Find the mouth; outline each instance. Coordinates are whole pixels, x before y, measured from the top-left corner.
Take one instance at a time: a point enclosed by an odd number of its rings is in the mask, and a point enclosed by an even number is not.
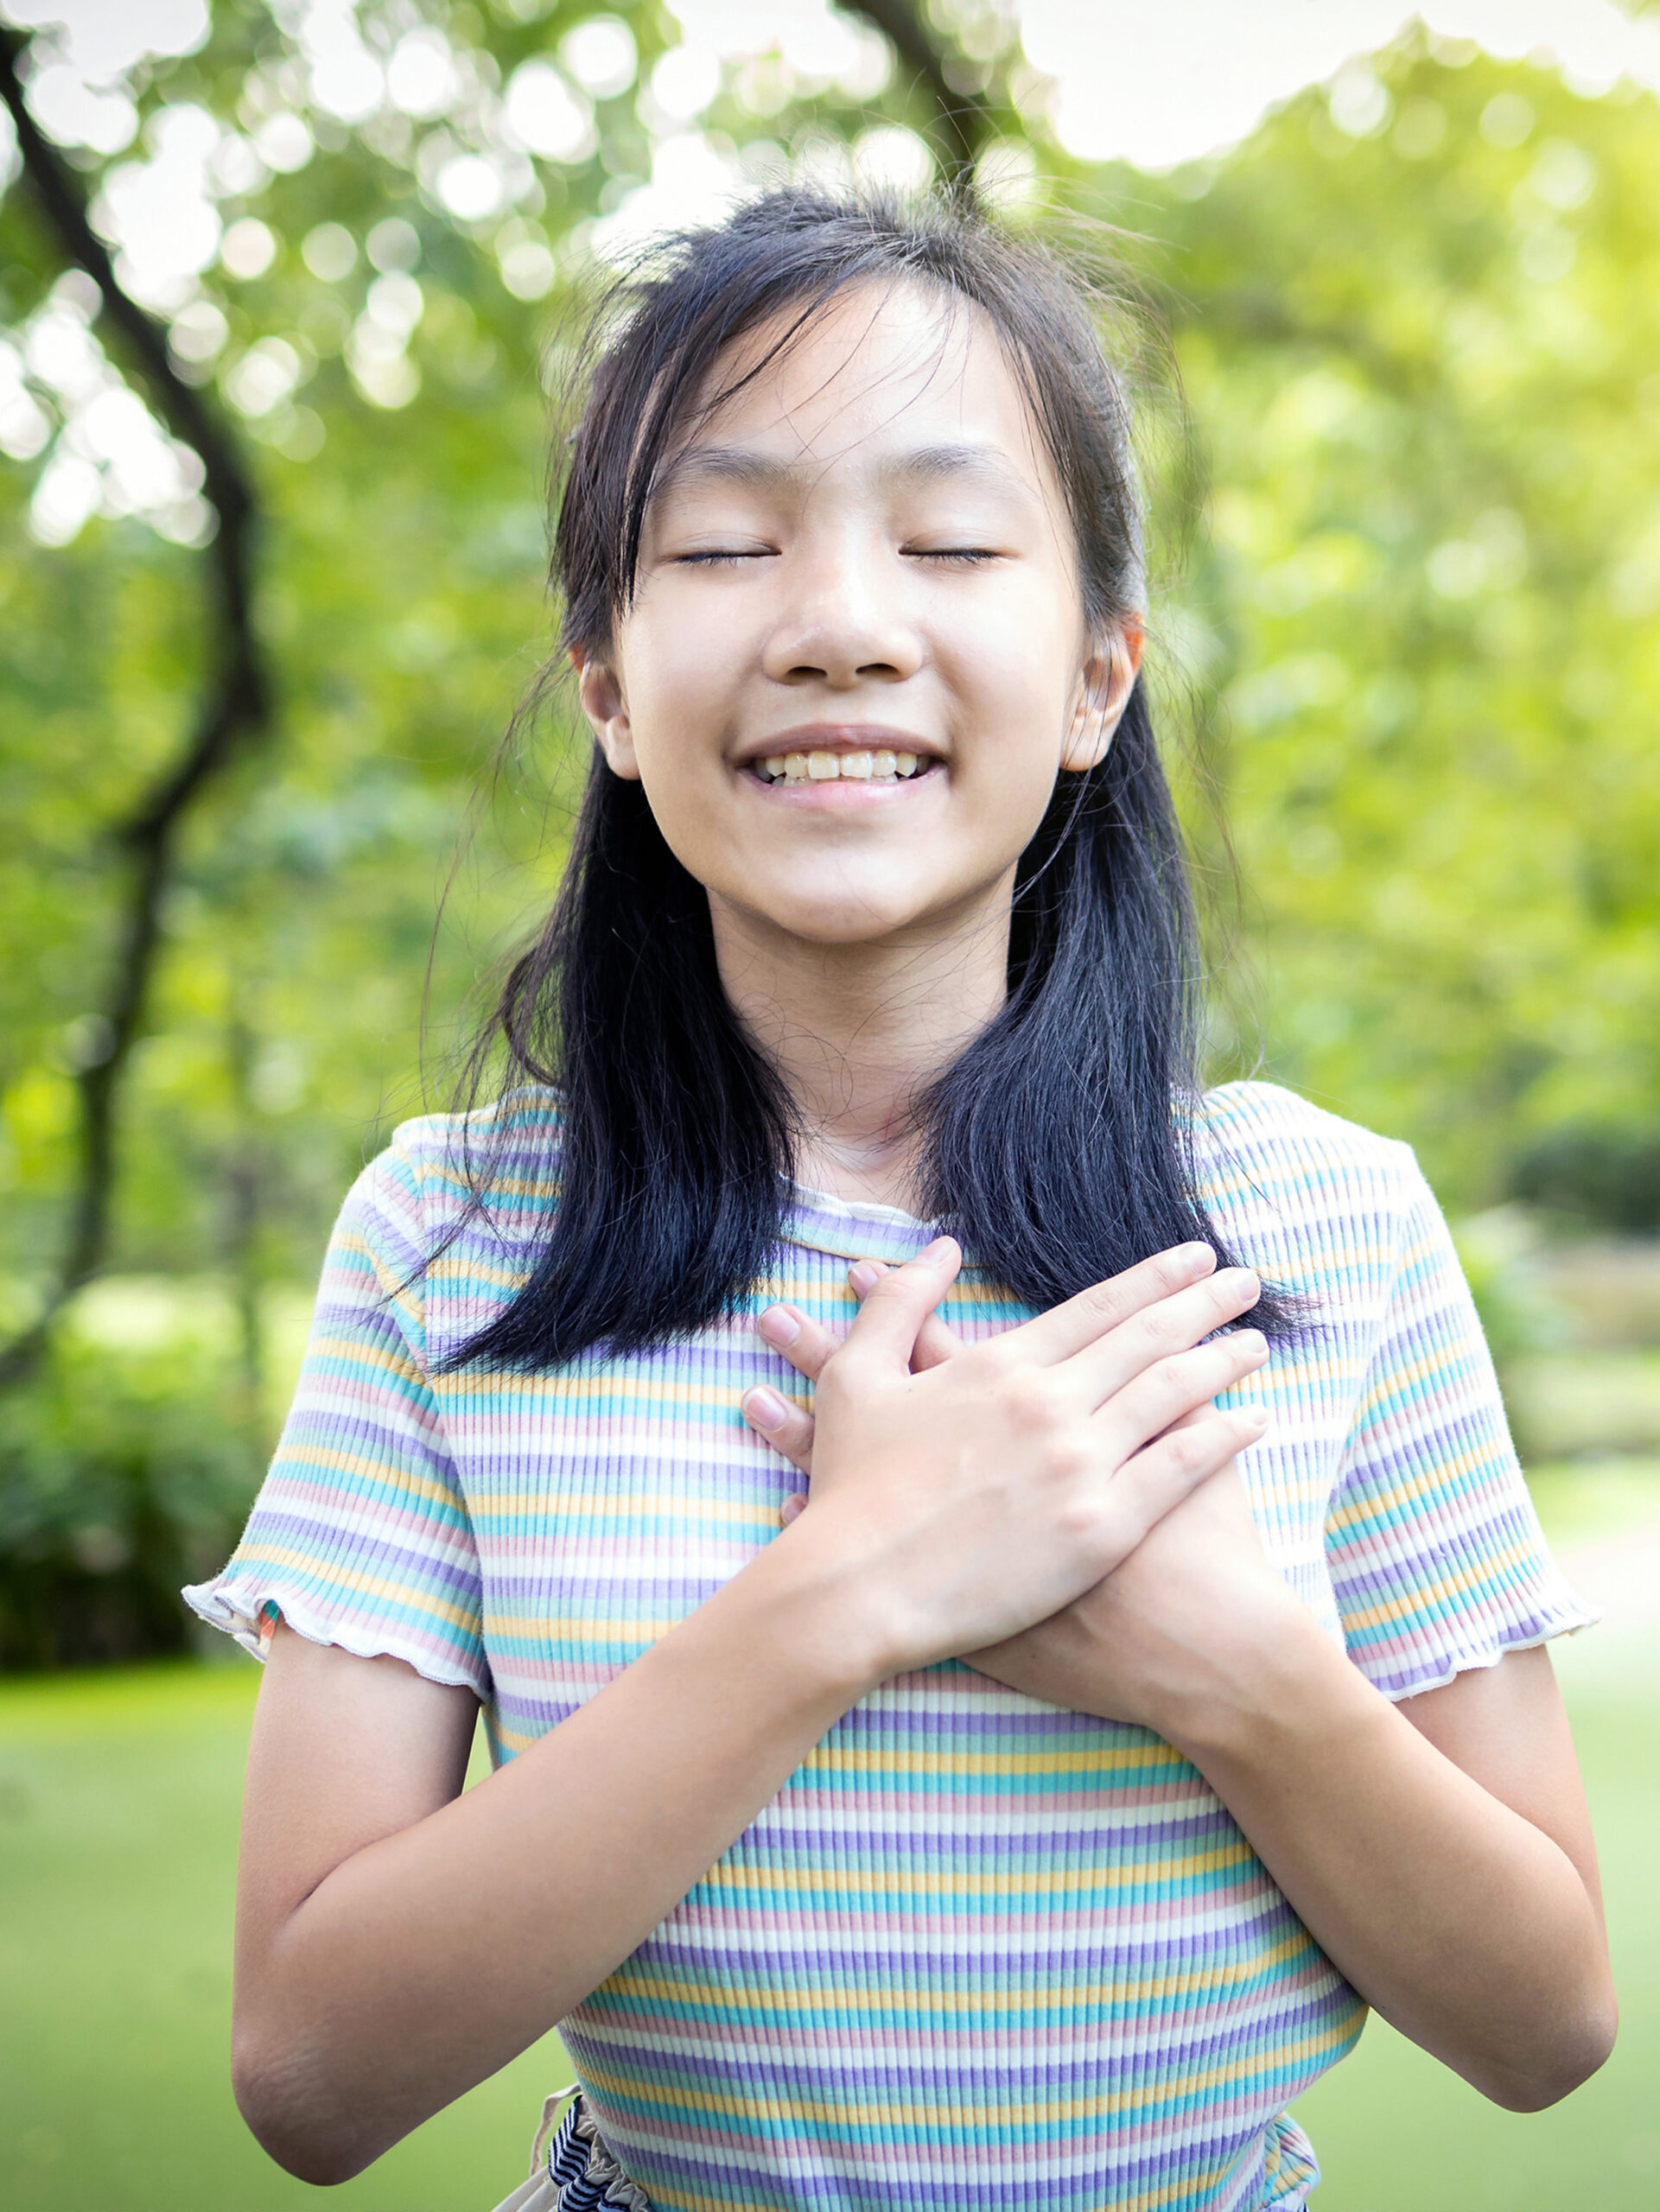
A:
[[[893,784],[913,780],[939,765],[930,757],[905,750],[875,748],[870,749],[787,751],[755,759],[746,765],[750,774],[768,786],[836,783]]]

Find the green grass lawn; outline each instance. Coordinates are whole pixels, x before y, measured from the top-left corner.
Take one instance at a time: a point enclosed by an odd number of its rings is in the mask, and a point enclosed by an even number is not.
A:
[[[523,2177],[544,2092],[569,2078],[554,2037],[459,2102],[343,2190],[322,2192],[293,2180],[265,2158],[242,2126],[227,2082],[232,1917],[240,1777],[258,1669],[238,1654],[225,1666],[155,1668],[0,1685],[0,2204],[34,2212],[287,2212],[324,2202],[348,2212],[485,2212]]]
[[[0,2202],[35,2212],[289,2212],[322,2197],[271,2165],[243,2130],[226,2084],[231,1922],[238,1794],[257,1669],[238,1662],[0,1683]],[[1655,2211],[1660,2195],[1660,1893],[1652,1872],[1660,1827],[1660,1652],[1618,1668],[1594,1662],[1589,1638],[1563,1665],[1600,1834],[1625,2012],[1621,2045],[1606,2069],[1561,2108],[1523,2119],[1499,2113],[1382,2025],[1299,2107],[1326,2170],[1317,2212]],[[543,2091],[566,2078],[552,2037],[442,2115],[329,2200],[344,2212],[484,2212],[519,2178]]]

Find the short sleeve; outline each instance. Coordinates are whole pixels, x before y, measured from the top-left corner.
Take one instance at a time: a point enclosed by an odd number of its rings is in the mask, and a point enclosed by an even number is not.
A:
[[[303,1637],[365,1656],[393,1655],[436,1682],[468,1687],[484,1701],[493,1694],[481,1635],[481,1580],[474,1535],[426,1365],[420,1186],[416,1166],[397,1141],[361,1175],[346,1201],[330,1242],[297,1391],[272,1463],[236,1552],[217,1579],[183,1592],[196,1612],[260,1655],[262,1635],[275,1611]]]
[[[1326,1527],[1327,1558],[1350,1656],[1385,1695],[1400,1699],[1446,1684],[1462,1670],[1494,1665],[1508,1650],[1537,1644],[1596,1618],[1571,1592],[1550,1556],[1510,1434],[1496,1374],[1442,1212],[1409,1152],[1402,1147],[1393,1271],[1376,1347],[1364,1379]]]

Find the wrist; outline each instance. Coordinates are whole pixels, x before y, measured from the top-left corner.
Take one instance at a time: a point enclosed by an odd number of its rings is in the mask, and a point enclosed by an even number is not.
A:
[[[1292,1743],[1333,1729],[1352,1730],[1362,1708],[1369,1713],[1377,1695],[1311,1612],[1288,1589],[1280,1599],[1257,1606],[1224,1638],[1208,1643],[1203,1654],[1169,1689],[1152,1725],[1180,1751],[1208,1775],[1215,1767],[1280,1759]]]
[[[798,1521],[766,1544],[711,1603],[728,1598],[751,1615],[754,1638],[781,1664],[793,1666],[807,1689],[846,1709],[908,1663],[895,1636],[891,1608],[883,1607],[875,1584],[858,1561],[830,1557]]]

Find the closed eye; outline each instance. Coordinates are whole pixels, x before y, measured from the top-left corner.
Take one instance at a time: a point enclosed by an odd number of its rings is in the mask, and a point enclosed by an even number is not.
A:
[[[766,558],[774,557],[770,549],[760,548],[701,550],[672,556],[672,565],[710,568]]]
[[[997,550],[983,547],[963,546],[959,547],[901,547],[903,556],[962,566],[980,566],[1003,557]]]

